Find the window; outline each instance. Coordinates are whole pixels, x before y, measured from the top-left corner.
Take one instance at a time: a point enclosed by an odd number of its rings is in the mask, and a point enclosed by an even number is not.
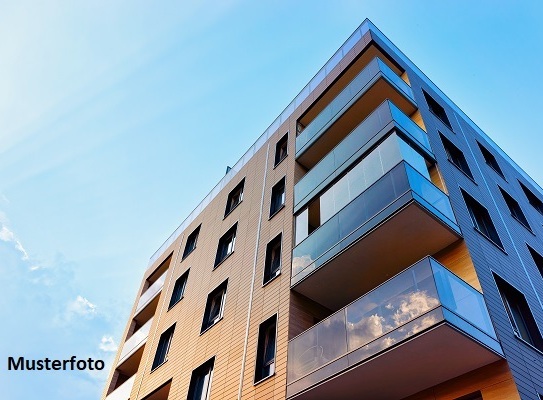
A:
[[[523,184],[519,181],[521,187],[527,198],[529,202],[537,211],[543,215],[543,202],[529,189]]]
[[[494,171],[504,179],[505,179],[505,177],[495,157],[488,149],[478,142],[477,143],[478,145],[485,161]]]
[[[427,93],[423,90],[423,93],[426,101],[431,112],[437,117],[448,127],[452,130],[452,129],[451,125],[444,108],[433,98]]]
[[[206,362],[192,372],[188,396],[187,400],[205,400],[209,399],[213,372],[214,362],[214,357],[212,359]]]
[[[219,239],[219,242],[215,262],[214,267],[216,267],[223,261],[231,254],[233,253],[235,244],[236,235],[237,227],[237,222]]]
[[[258,343],[255,376],[255,383],[260,381],[265,378],[275,374],[275,363],[276,341],[276,334],[277,316],[275,315],[262,323],[259,328]]]
[[[514,218],[530,231],[532,230],[518,202],[504,190],[500,186],[499,188],[501,193],[508,207],[513,218]]]
[[[529,246],[527,246],[530,253],[532,257],[534,262],[538,269],[541,275],[543,276],[543,256]]]
[[[201,334],[205,331],[222,319],[226,294],[227,285],[228,281],[225,281],[208,295],[203,321],[201,329]]]
[[[285,204],[285,178],[283,178],[273,186],[271,196],[270,217],[277,213]]]
[[[184,292],[188,278],[189,271],[188,270],[176,280],[173,290],[169,305],[169,309],[171,308],[180,301],[183,297]]]
[[[186,244],[185,247],[183,254],[182,259],[186,258],[196,247],[196,245],[201,225],[199,225],[187,238]]]
[[[228,197],[225,212],[225,217],[238,206],[241,202],[243,198],[244,183],[244,179],[229,193]]]
[[[275,155],[274,166],[276,166],[287,156],[288,152],[288,133],[287,133],[277,142],[275,151]]]
[[[543,340],[528,304],[523,294],[510,285],[506,281],[495,275],[495,279],[506,311],[514,331],[515,335],[543,352]]]
[[[266,250],[266,254],[264,276],[264,284],[270,281],[280,274],[281,266],[281,252],[282,242],[281,244],[282,235],[280,234],[268,243]]]
[[[155,369],[167,361],[167,355],[169,351],[174,332],[175,328],[175,324],[162,333],[160,337],[157,349],[151,370]]]
[[[466,159],[462,151],[455,146],[454,144],[441,134],[440,133],[441,140],[443,144],[447,154],[449,160],[459,169],[470,178],[473,180],[474,178],[472,174]]]
[[[462,190],[462,194],[474,226],[479,232],[498,246],[503,249],[503,246],[501,241],[489,214],[488,210],[468,194]]]

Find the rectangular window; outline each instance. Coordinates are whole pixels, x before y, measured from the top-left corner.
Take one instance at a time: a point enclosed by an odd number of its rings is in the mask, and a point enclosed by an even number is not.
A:
[[[277,316],[275,315],[262,323],[259,328],[258,342],[255,375],[255,383],[274,374],[275,372],[276,335]]]
[[[243,198],[244,183],[244,179],[229,193],[228,197],[224,216],[226,217],[229,213],[235,209],[241,202]]]
[[[438,118],[448,127],[452,130],[452,129],[451,125],[444,108],[432,97],[427,93],[423,90],[423,94],[430,110],[434,115]]]
[[[453,400],[484,400],[480,391],[478,391],[460,397]]]
[[[537,211],[543,215],[543,202],[529,189],[523,184],[519,181],[519,183],[529,202]]]
[[[188,395],[187,400],[205,400],[209,399],[212,379],[214,363],[214,357],[212,359],[206,362],[192,372]]]
[[[505,308],[516,336],[522,339],[543,352],[543,339],[527,302],[523,294],[510,285],[506,281],[495,275],[495,279]]]
[[[169,309],[171,308],[180,301],[183,297],[183,296],[188,278],[189,272],[189,270],[188,270],[176,280],[173,290],[169,305]]]
[[[533,259],[533,260],[543,278],[543,256],[529,246],[527,246],[530,253]]]
[[[488,210],[467,193],[462,190],[462,194],[474,226],[477,230],[499,247],[503,249],[503,246],[501,241],[489,214]]]
[[[187,238],[187,239],[183,254],[182,259],[186,258],[196,247],[196,245],[201,225],[199,225]]]
[[[440,132],[440,137],[447,154],[449,160],[459,169],[470,178],[474,181],[474,178],[472,174],[466,159],[462,151],[458,148],[450,141],[444,136]]]
[[[234,251],[236,235],[237,227],[237,222],[220,238],[219,242],[214,266],[216,267],[224,260]]]
[[[286,196],[285,193],[285,178],[283,177],[280,181],[273,186],[271,196],[270,213],[270,217],[277,213],[284,205]]]
[[[274,166],[276,166],[287,156],[288,152],[288,133],[287,133],[277,142],[275,151],[275,155]]]
[[[280,274],[281,268],[282,239],[282,235],[280,234],[268,243],[266,250],[266,254],[264,276],[264,284],[270,281]]]
[[[203,322],[201,329],[201,333],[202,333],[218,322],[223,317],[224,306],[228,281],[227,280],[219,286],[209,294],[207,299]]]
[[[530,231],[532,230],[518,202],[504,190],[498,186],[503,197],[505,202],[507,205],[513,218],[514,218]]]
[[[505,177],[499,165],[495,156],[485,147],[481,144],[482,143],[477,142],[479,148],[484,158],[486,163],[499,175],[504,179],[505,179]]]
[[[169,351],[175,328],[175,324],[162,333],[160,337],[157,349],[151,370],[155,369],[167,361],[167,355]]]

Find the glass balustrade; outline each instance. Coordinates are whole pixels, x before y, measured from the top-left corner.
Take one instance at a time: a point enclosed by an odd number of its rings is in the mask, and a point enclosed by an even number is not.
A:
[[[152,323],[153,319],[152,317],[150,320],[145,323],[142,327],[132,334],[125,342],[120,355],[118,364],[120,364],[125,361],[125,360],[145,343],[148,337]]]
[[[135,375],[131,377],[107,396],[106,395],[106,400],[129,400],[130,396],[134,383],[135,379]]]
[[[142,310],[163,288],[166,277],[167,271],[166,271],[141,295],[136,308],[135,314]]]
[[[482,295],[431,257],[426,257],[347,306],[291,340],[288,346],[288,384],[315,372],[321,378],[335,374],[378,353],[388,349],[444,321],[458,320],[463,322],[462,328],[474,329],[479,332],[478,340],[488,338],[489,347],[499,347]],[[455,318],[447,318],[450,314]]]

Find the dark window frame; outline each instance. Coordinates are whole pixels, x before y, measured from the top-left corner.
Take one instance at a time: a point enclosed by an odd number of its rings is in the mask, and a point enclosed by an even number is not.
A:
[[[285,207],[286,199],[286,177],[283,177],[273,186],[271,191],[270,212],[270,219]]]
[[[533,232],[529,223],[519,203],[506,191],[498,185],[501,194],[510,212],[512,218],[518,222],[524,227],[532,233]]]
[[[201,224],[196,228],[188,235],[182,257],[182,261],[183,260],[191,254],[196,248],[198,238],[201,227]]]
[[[499,164],[495,155],[483,145],[479,142],[477,140],[477,144],[486,164],[503,179],[506,180],[505,176]]]
[[[280,233],[267,244],[265,258],[265,263],[263,281],[263,286],[267,284],[273,280],[281,274],[282,264],[282,233]]]
[[[469,164],[462,151],[440,132],[439,131],[439,135],[446,153],[449,161],[466,176],[475,182],[474,177],[469,166]]]
[[[172,343],[175,330],[175,323],[161,334],[157,347],[151,369],[152,372],[168,361],[168,354],[171,348],[171,343]]]
[[[494,273],[494,279],[504,307],[512,328],[514,335],[523,342],[543,353],[543,337],[524,294],[498,275]]]
[[[172,308],[183,299],[185,290],[186,290],[186,286],[188,281],[189,271],[191,270],[187,270],[178,278],[176,280],[173,287],[168,308],[168,310]]]
[[[209,399],[211,388],[213,375],[215,356],[192,371],[189,387],[189,391],[188,393],[187,400],[196,400]],[[203,378],[203,382],[201,381]]]
[[[471,220],[475,230],[504,252],[503,243],[500,238],[497,229],[496,229],[489,212],[485,207],[469,194],[461,188],[461,192]]]
[[[200,334],[202,334],[218,323],[223,317],[226,299],[227,290],[228,284],[228,278],[207,295],[206,306],[204,312]]]
[[[529,202],[532,207],[536,209],[542,216],[543,214],[543,201],[531,190],[525,185],[521,182],[519,181],[520,186]]]
[[[225,209],[224,218],[225,218],[241,204],[243,200],[244,188],[245,178],[243,178],[230,192],[228,195],[227,201]]]
[[[529,252],[532,258],[534,263],[538,269],[542,277],[543,277],[543,255],[542,255],[528,244],[526,244]]]
[[[235,244],[237,233],[237,227],[238,223],[237,222],[223,234],[219,240],[215,261],[214,265],[214,269],[216,268],[223,262],[233,253],[235,249]]]
[[[428,93],[423,89],[422,92],[428,106],[428,108],[432,114],[436,116],[440,121],[452,131],[453,129],[445,109],[442,105],[438,102]]]
[[[275,374],[275,367],[277,348],[277,314],[275,314],[260,324],[259,328],[257,346],[257,351],[255,365],[255,370],[254,383],[255,385],[267,379]]]
[[[278,140],[275,147],[274,166],[274,168],[282,162],[288,155],[288,131],[285,135]]]

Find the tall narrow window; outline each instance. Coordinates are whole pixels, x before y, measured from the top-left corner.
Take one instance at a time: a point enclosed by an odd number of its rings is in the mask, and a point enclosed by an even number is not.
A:
[[[187,400],[205,400],[209,399],[210,392],[213,372],[214,362],[214,357],[212,359],[206,362],[192,372],[188,396]]]
[[[215,268],[234,251],[235,243],[237,228],[237,222],[220,238],[216,255],[215,264]]]
[[[264,276],[264,284],[270,281],[274,278],[279,275],[281,268],[281,261],[282,235],[280,234],[268,243],[266,250],[266,254]]]
[[[261,381],[261,380],[274,374],[275,372],[276,337],[277,316],[275,315],[262,323],[259,328],[257,355],[255,375],[255,383]]]
[[[154,360],[152,366],[152,371],[167,361],[167,355],[169,351],[175,328],[175,324],[162,333],[160,337],[157,349]]]
[[[285,178],[283,178],[273,186],[271,196],[270,213],[270,217],[277,213],[284,205],[286,196],[285,193]]]
[[[288,152],[288,133],[287,133],[277,142],[275,151],[275,155],[274,166],[276,166],[287,156]]]
[[[186,258],[196,247],[196,245],[201,225],[199,225],[187,238],[187,239],[183,254],[182,259]]]
[[[440,135],[441,139],[447,154],[449,160],[459,169],[470,178],[473,180],[474,178],[464,155],[461,150],[457,148],[454,144],[441,134]]]
[[[225,217],[238,206],[241,202],[243,198],[244,182],[244,178],[229,194],[227,200],[227,202],[225,212]]]
[[[517,336],[543,352],[543,339],[527,302],[523,294],[510,285],[506,281],[495,275],[495,279],[505,308],[516,336]]]
[[[202,333],[208,329],[222,319],[228,281],[225,281],[208,295],[201,331]]]
[[[444,108],[432,97],[427,93],[423,90],[423,93],[426,101],[431,112],[438,118],[448,127],[452,130],[452,129],[451,125]]]
[[[529,246],[527,246],[530,253],[533,259],[533,260],[543,278],[543,256]]]
[[[505,179],[505,177],[499,165],[495,156],[485,147],[481,144],[482,143],[477,142],[479,148],[484,158],[486,163],[499,175],[504,179]]]
[[[477,230],[499,247],[503,249],[503,246],[489,213],[487,209],[485,208],[471,196],[462,190],[462,194],[474,226]]]
[[[514,218],[530,231],[532,230],[518,202],[504,190],[500,186],[499,188],[501,193],[503,197],[505,202],[507,205],[513,218]]]
[[[529,202],[537,211],[543,215],[543,201],[542,201],[529,189],[523,184],[519,181],[519,183]]]
[[[176,280],[172,293],[171,300],[170,298],[169,308],[171,308],[181,300],[183,296],[188,278],[189,271],[188,270]]]

